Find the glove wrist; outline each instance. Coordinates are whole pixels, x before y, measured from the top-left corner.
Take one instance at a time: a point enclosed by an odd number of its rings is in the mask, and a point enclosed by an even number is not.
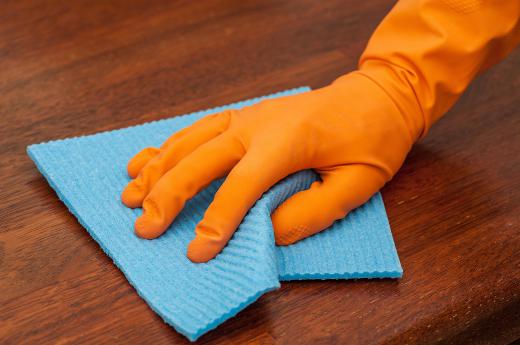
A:
[[[403,70],[397,70],[383,62],[375,61],[366,61],[356,73],[364,76],[372,81],[377,87],[383,91],[392,103],[407,126],[413,144],[425,136],[431,124],[427,121],[427,117],[419,103],[414,91],[407,80],[414,77],[407,74],[410,74]]]
[[[357,127],[363,135],[358,140],[365,143],[364,147],[371,149],[363,151],[363,158],[358,160],[370,165],[379,167],[385,174],[388,181],[403,163],[404,159],[419,135],[415,123],[409,120],[402,112],[392,98],[381,85],[360,71],[354,71],[335,80],[330,87],[335,98],[336,108],[348,116],[348,120],[351,125]]]
[[[386,113],[385,119],[390,118],[399,123],[405,128],[410,140],[410,147],[414,143],[422,136],[425,126],[425,122],[423,118],[420,114],[420,109],[415,108],[411,102],[405,102],[401,99],[405,92],[413,94],[413,90],[407,90],[402,86],[397,86],[395,81],[391,79],[381,71],[375,69],[373,70],[357,70],[337,78],[332,84],[340,90],[344,85],[347,93],[352,90],[352,86],[348,87],[353,82],[357,85],[356,89],[362,89],[371,95],[372,104],[366,104],[366,108],[375,114],[383,112]],[[400,89],[401,94],[395,92],[396,87]]]

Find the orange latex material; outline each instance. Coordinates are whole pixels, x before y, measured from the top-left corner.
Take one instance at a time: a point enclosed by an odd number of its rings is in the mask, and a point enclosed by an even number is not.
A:
[[[216,178],[228,175],[195,231],[196,236],[189,246],[187,255],[193,262],[205,262],[213,258],[224,248],[248,210],[262,194],[279,180],[296,171],[312,168],[322,177],[307,190],[297,193],[284,202],[272,215],[276,242],[280,245],[287,245],[321,231],[370,198],[397,172],[414,142],[451,106],[477,73],[506,55],[519,40],[519,1],[484,2],[464,0],[426,1],[404,0],[398,3],[377,29],[360,61],[359,69],[340,78],[329,86],[303,94],[265,101],[238,111],[228,111],[203,118],[191,126],[175,134],[159,148],[147,148],[135,156],[128,164],[128,173],[133,179],[122,193],[122,201],[129,207],[143,207],[145,213],[135,221],[135,231],[141,237],[151,239],[160,236],[182,209],[186,201]]]

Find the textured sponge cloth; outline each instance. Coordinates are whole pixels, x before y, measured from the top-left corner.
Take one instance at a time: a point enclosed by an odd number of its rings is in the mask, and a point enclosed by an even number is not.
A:
[[[165,234],[154,240],[139,239],[133,232],[133,223],[142,211],[124,207],[120,199],[121,192],[130,179],[126,174],[126,163],[136,153],[146,146],[158,146],[173,133],[208,114],[231,108],[238,108],[258,102],[260,98],[214,109],[108,132],[33,145],[28,148],[28,153],[60,198],[121,270],[143,299],[169,324],[192,341],[234,315],[268,291],[278,288],[280,280],[305,279],[401,277],[402,271],[392,238],[382,200],[379,194],[326,231],[288,247],[275,247],[270,215],[277,205],[294,193],[308,187],[318,177],[311,171],[299,172],[281,181],[263,196],[248,213],[229,244],[217,258],[205,264],[194,264],[186,258],[187,245],[194,236],[194,229],[223,180],[216,181],[189,201],[186,206]],[[275,97],[307,91],[307,87],[267,96]]]

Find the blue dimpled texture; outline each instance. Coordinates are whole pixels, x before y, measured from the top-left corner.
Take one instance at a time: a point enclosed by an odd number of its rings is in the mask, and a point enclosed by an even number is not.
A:
[[[119,196],[129,180],[126,171],[126,164],[131,157],[145,147],[158,146],[172,134],[206,115],[228,109],[234,109],[253,104],[266,97],[277,97],[309,91],[309,88],[299,88],[213,109],[107,132],[32,145],[28,147],[28,154],[60,198],[110,257],[149,306],[169,324],[192,341],[235,315],[266,292],[278,288],[281,280],[373,278],[399,278],[402,272],[380,193],[325,231],[288,247],[275,247],[270,214],[284,200],[296,192],[308,188],[318,177],[313,171],[304,171],[291,175],[266,192],[248,213],[228,245],[217,258],[207,263],[194,264],[185,257],[187,246],[194,236],[194,229],[223,180],[216,181],[189,201],[164,235],[154,240],[142,240],[133,233],[133,222],[143,211],[124,207]]]

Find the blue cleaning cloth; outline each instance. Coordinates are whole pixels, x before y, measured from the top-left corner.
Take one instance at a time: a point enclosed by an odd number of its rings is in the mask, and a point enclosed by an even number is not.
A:
[[[299,172],[281,181],[264,195],[249,212],[228,245],[216,259],[204,264],[194,264],[185,257],[187,245],[194,236],[194,229],[223,180],[216,181],[189,201],[165,234],[154,240],[143,240],[133,234],[133,223],[141,213],[140,209],[133,210],[122,206],[120,194],[129,180],[125,170],[128,160],[144,147],[158,146],[172,134],[208,114],[232,108],[238,108],[258,102],[263,97],[226,106],[128,128],[86,136],[48,142],[29,146],[28,153],[59,197],[120,269],[142,298],[169,324],[192,341],[236,314],[268,291],[278,288],[281,280],[305,279],[400,278],[402,271],[393,241],[381,196],[378,194],[343,220],[338,221],[327,230],[288,247],[275,247],[270,214],[283,200],[298,191],[309,187],[317,177],[313,171]],[[276,97],[308,91],[308,88],[299,88],[265,97]]]

